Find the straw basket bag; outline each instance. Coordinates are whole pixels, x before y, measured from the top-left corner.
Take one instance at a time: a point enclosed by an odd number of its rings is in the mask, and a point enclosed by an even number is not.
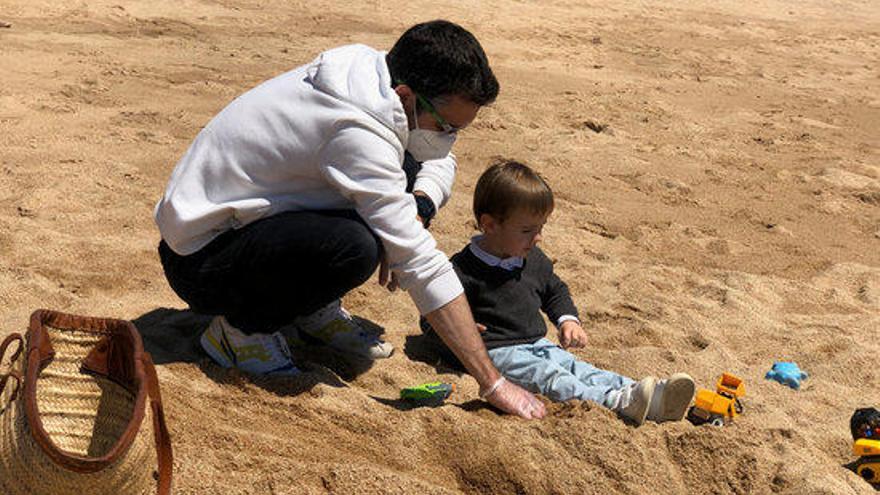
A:
[[[149,354],[144,352],[140,336],[133,324],[127,321],[76,316],[45,310],[33,312],[26,337],[13,333],[0,344],[0,493],[8,495],[124,495],[169,494],[171,489],[172,451],[163,411],[156,372]]]

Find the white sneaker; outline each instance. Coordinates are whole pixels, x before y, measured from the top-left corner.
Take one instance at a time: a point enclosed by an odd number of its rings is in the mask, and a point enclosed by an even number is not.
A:
[[[270,334],[245,334],[233,326],[222,316],[216,316],[202,335],[200,341],[203,348],[214,361],[225,368],[234,367],[251,374],[280,376],[292,376],[298,374],[299,370],[293,364],[290,352],[284,337],[278,332]]]
[[[299,318],[294,322],[297,328],[333,348],[343,352],[355,354],[372,360],[390,357],[394,350],[393,346],[363,329],[341,305],[341,301],[337,300],[308,316]]]
[[[658,422],[671,421],[680,421],[684,416],[694,396],[695,390],[694,379],[685,373],[676,373],[665,379],[658,380],[646,419]]]
[[[654,394],[657,378],[649,376],[637,382],[623,388],[615,392],[617,393],[616,401],[611,409],[636,423],[636,425],[641,425],[645,422]]]

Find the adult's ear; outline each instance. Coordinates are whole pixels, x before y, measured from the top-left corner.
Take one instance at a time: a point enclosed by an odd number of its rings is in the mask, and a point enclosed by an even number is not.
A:
[[[415,108],[416,96],[414,91],[406,84],[398,84],[394,89],[395,93],[398,95],[403,106],[409,123],[409,128],[412,129],[415,127],[415,122],[412,121],[412,116],[418,114],[414,110]]]
[[[399,97],[408,115],[412,114],[416,99],[416,95],[414,91],[408,85],[404,84],[398,84],[394,89],[395,92]]]
[[[408,85],[401,83],[394,87],[394,90],[402,100],[407,100],[413,98],[415,93],[413,91]]]

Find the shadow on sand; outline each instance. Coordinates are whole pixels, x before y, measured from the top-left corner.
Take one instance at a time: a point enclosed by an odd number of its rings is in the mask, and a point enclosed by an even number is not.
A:
[[[456,407],[467,412],[473,412],[483,410],[488,410],[493,412],[500,416],[505,414],[485,401],[476,399],[460,404],[447,403],[443,401],[430,401],[414,402],[402,399],[390,399],[371,395],[370,397],[378,402],[401,411],[408,411],[423,408],[435,408],[445,406]]]
[[[423,326],[422,330],[419,334],[407,336],[404,348],[404,353],[410,360],[422,362],[433,366],[438,373],[452,373],[460,376],[467,373],[464,367],[457,358],[448,348],[430,327]]]
[[[346,381],[351,381],[372,367],[373,361],[344,356],[308,336],[304,336],[303,343],[292,348],[293,360],[303,373],[293,377],[270,377],[250,375],[234,369],[225,369],[212,362],[202,349],[198,339],[213,317],[195,313],[191,311],[168,308],[157,308],[132,320],[142,335],[145,349],[152,354],[154,362],[158,365],[176,363],[191,363],[197,365],[208,378],[220,384],[235,384],[244,379],[276,395],[296,395],[309,390],[319,383],[337,387],[347,387]],[[355,317],[359,323],[369,331],[379,334],[385,330],[371,321]]]

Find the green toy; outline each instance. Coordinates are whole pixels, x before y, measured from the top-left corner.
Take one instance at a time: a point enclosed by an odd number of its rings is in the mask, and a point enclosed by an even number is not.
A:
[[[415,386],[401,389],[400,394],[401,399],[419,403],[441,403],[453,393],[456,385],[442,382],[430,382]]]

